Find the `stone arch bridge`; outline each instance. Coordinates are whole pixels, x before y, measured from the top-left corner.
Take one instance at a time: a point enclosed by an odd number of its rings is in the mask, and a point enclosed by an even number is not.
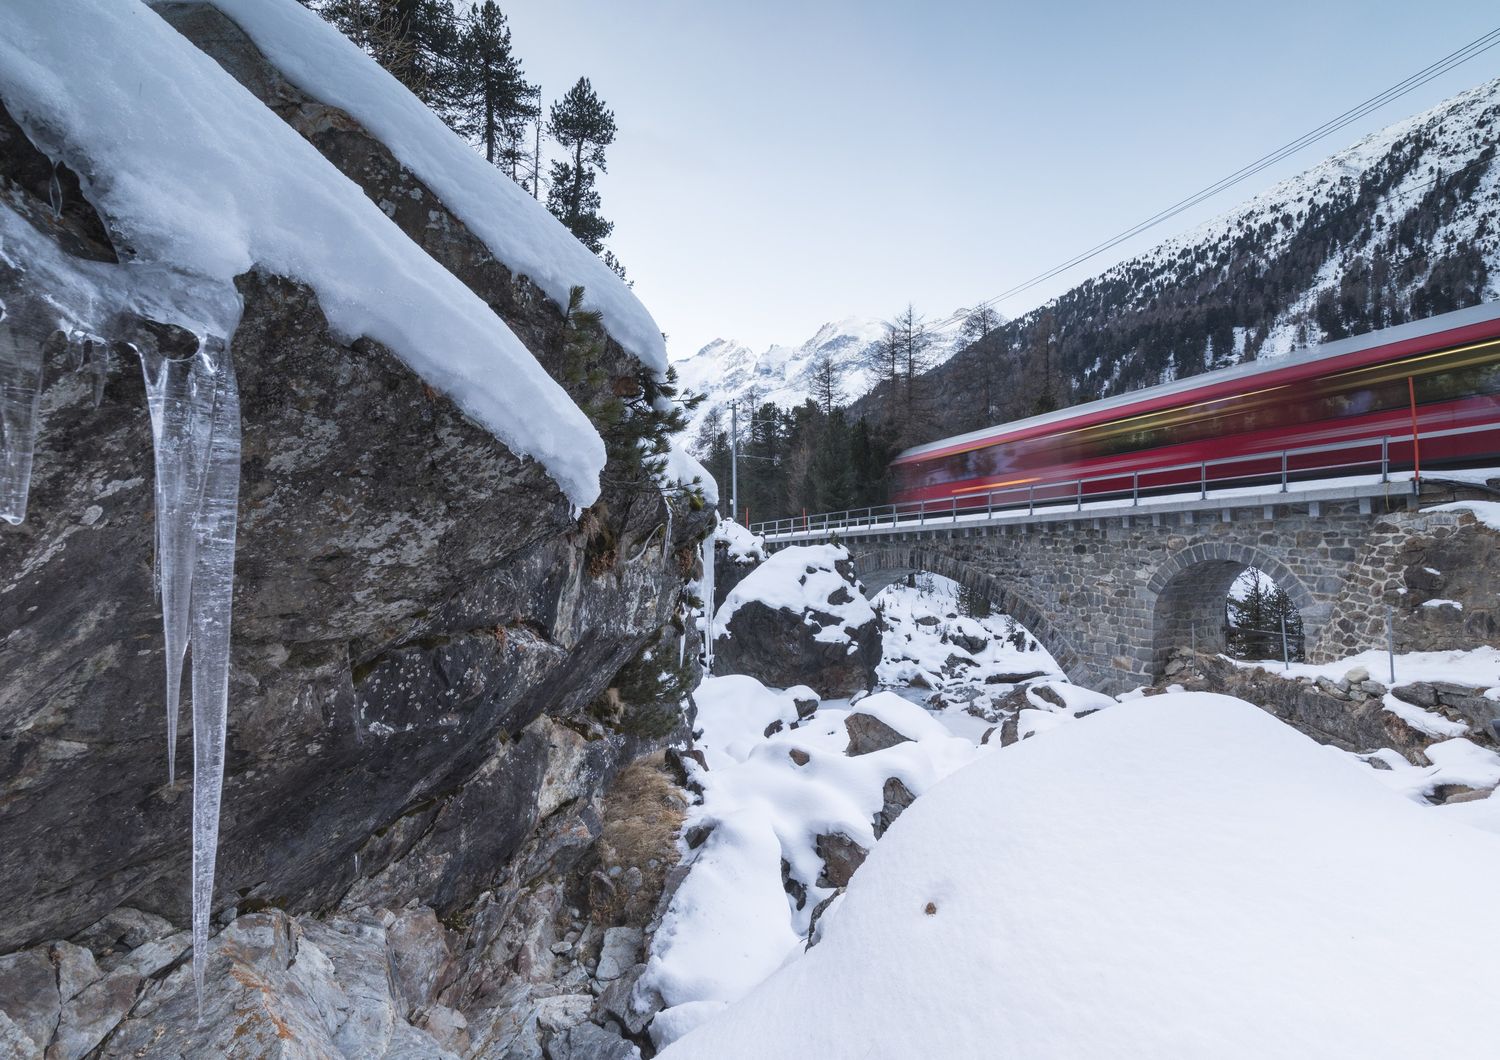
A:
[[[1057,511],[913,526],[845,527],[832,536],[850,549],[867,596],[917,570],[937,573],[982,593],[1032,631],[1074,681],[1114,694],[1153,681],[1177,647],[1223,650],[1224,600],[1234,579],[1248,566],[1259,567],[1289,593],[1303,620],[1306,651],[1311,661],[1329,660],[1386,643],[1386,604],[1403,592],[1402,547],[1412,538],[1449,533],[1461,520],[1458,512],[1420,510],[1456,495],[1434,489],[1414,498],[1406,484],[1271,495],[1270,499],[1220,499],[1089,512]],[[829,533],[782,534],[768,540],[770,547],[828,539]]]

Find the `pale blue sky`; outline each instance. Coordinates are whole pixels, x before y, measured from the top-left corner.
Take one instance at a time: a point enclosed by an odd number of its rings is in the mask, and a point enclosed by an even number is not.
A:
[[[955,0],[630,0],[501,0],[529,75],[551,100],[584,73],[615,111],[620,131],[601,187],[616,249],[679,359],[718,335],[757,346],[806,339],[822,322],[851,315],[890,316],[909,300],[933,318],[996,294],[1209,184],[1500,25],[1500,8],[1481,2],[1265,0],[1258,3],[980,3]],[[1191,212],[999,308],[1014,316],[1114,261],[1224,210],[1365,134],[1500,73],[1498,47]]]

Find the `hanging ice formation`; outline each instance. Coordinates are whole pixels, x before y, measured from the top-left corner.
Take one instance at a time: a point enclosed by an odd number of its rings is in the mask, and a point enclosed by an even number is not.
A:
[[[711,533],[701,542],[700,555],[703,571],[700,586],[703,602],[703,652],[705,667],[711,672],[713,663],[714,639],[713,621],[714,617],[714,601],[715,585],[714,581],[715,533]]]
[[[240,411],[229,340],[237,325],[241,305],[234,289],[150,265],[114,265],[70,259],[10,208],[0,205],[0,517],[15,525],[24,519],[39,419],[44,350],[60,332],[74,349],[73,366],[93,371],[96,401],[102,392],[111,340],[121,341],[141,357],[155,453],[156,558],[165,643],[168,782],[175,782],[175,750],[182,669],[189,645],[192,649],[193,785],[192,872],[193,968],[201,1009],[224,767],[233,576],[240,463]],[[172,329],[197,341],[163,342]],[[142,326],[141,321],[166,321],[172,328]]]

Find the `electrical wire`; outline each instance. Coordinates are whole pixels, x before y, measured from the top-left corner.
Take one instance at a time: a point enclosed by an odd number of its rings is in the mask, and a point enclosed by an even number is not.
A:
[[[1027,280],[975,305],[929,325],[933,330],[943,330],[971,315],[1032,288],[1203,202],[1207,199],[1261,172],[1269,167],[1452,70],[1500,44],[1499,26],[1422,69],[1284,145],[1108,239]]]

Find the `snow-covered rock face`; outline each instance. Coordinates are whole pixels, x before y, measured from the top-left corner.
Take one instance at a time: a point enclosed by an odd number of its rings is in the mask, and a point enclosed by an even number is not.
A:
[[[449,916],[487,891],[501,904],[519,900],[509,861],[545,826],[586,845],[589,799],[638,742],[588,708],[685,607],[685,572],[712,516],[679,499],[669,513],[654,482],[618,482],[580,524],[553,465],[526,458],[419,373],[401,351],[356,335],[341,312],[371,301],[367,270],[290,278],[327,260],[269,258],[245,273],[275,232],[244,229],[254,206],[285,222],[303,207],[318,216],[305,239],[353,217],[352,242],[305,250],[357,254],[361,235],[417,266],[400,277],[412,297],[377,291],[409,325],[445,329],[447,309],[510,335],[534,372],[561,343],[561,311],[529,281],[501,263],[352,120],[275,80],[246,75],[324,135],[314,147],[280,123],[271,157],[321,184],[310,200],[269,203],[262,187],[214,219],[224,243],[185,249],[208,288],[228,295],[233,312],[224,331],[187,331],[231,342],[242,416],[233,493],[216,490],[213,526],[158,517],[154,486],[177,498],[164,510],[193,509],[194,483],[229,434],[172,424],[186,408],[229,409],[204,380],[120,348],[76,368],[62,351],[48,349],[26,522],[0,535],[0,737],[6,746],[8,797],[0,806],[0,848],[28,854],[0,860],[0,950],[74,933],[124,901],[185,924],[191,908],[184,850],[193,800],[218,793],[210,778],[169,783],[163,741],[163,616],[153,595],[157,579],[170,616],[188,606],[196,705],[208,706],[197,672],[230,682],[224,793],[213,910],[271,903],[294,912],[332,905],[355,886],[368,904],[400,906],[419,894]],[[18,4],[0,46],[7,107],[15,85],[46,81],[49,34],[87,23],[64,47],[67,63],[94,52],[109,61],[77,79],[79,92],[115,99],[120,71],[142,74],[142,92],[177,86],[167,109],[123,101],[119,117],[169,124],[177,106],[193,110],[184,126],[119,134],[85,172],[96,215],[61,169],[61,216],[48,200],[52,164],[1,121],[0,209],[17,213],[88,277],[150,277],[192,229],[147,230],[156,215],[131,215],[137,259],[125,266],[112,207],[145,193],[174,223],[198,217],[203,195],[229,194],[211,180],[173,200],[199,160],[180,144],[161,158],[147,157],[163,135],[190,137],[212,117],[223,130],[280,119],[244,117],[256,99],[143,6]],[[216,573],[234,572],[233,641],[223,671],[211,666],[212,643],[191,616],[211,595],[177,579],[190,552],[217,548]],[[119,307],[102,279],[87,292],[59,282],[39,286],[60,318]],[[131,294],[123,307],[134,326],[188,325],[168,303]],[[68,151],[82,153],[98,116],[67,112],[67,92],[44,98],[46,117],[80,133]],[[593,732],[586,752],[565,751],[544,714]],[[540,824],[547,774],[567,768],[569,796]],[[388,216],[375,203],[425,197],[423,217]],[[617,343],[603,353],[608,375],[641,369]],[[141,176],[168,162],[186,167],[153,193]],[[269,70],[253,49],[224,64],[240,72]],[[545,403],[525,410],[544,433],[558,429]],[[153,413],[172,444],[153,453]],[[196,719],[194,740],[215,736],[211,718]],[[237,512],[237,553],[224,556],[230,526]],[[172,652],[181,651],[180,624],[168,617]],[[45,259],[32,252],[20,263],[33,276]],[[239,180],[253,137],[233,157]],[[183,59],[151,63],[156,47]],[[211,86],[196,100],[184,85]],[[21,245],[6,229],[5,254]],[[129,338],[111,325],[99,338]]]
[[[848,552],[842,546],[792,546],[773,555],[740,581],[725,597],[714,618],[714,673],[746,674],[775,687],[807,685],[826,696],[848,695],[874,687],[874,670],[880,655],[880,623],[854,578]]]

